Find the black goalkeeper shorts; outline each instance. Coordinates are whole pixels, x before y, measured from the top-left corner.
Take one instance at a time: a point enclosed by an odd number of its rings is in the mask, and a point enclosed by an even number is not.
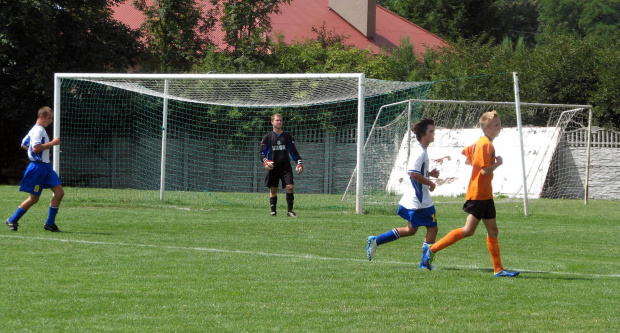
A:
[[[281,186],[283,190],[287,184],[294,185],[292,168],[289,162],[285,164],[274,164],[274,169],[266,171],[265,182],[265,187],[278,187],[279,182],[281,181]]]

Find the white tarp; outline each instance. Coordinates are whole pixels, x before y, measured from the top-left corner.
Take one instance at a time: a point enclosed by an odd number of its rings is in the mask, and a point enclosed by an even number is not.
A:
[[[466,193],[472,169],[470,165],[465,165],[465,156],[461,153],[463,148],[476,142],[483,134],[481,129],[458,129],[450,130],[437,128],[434,141],[428,148],[430,163],[429,171],[436,167],[440,172],[436,188],[432,195],[447,196],[455,196]],[[553,154],[558,142],[558,130],[554,127],[523,127],[525,165],[526,169],[528,192],[528,198],[538,198],[541,192]],[[521,162],[518,132],[517,128],[504,128],[500,134],[493,142],[497,156],[501,156],[504,164],[494,171],[493,192],[512,196],[523,197]],[[402,194],[401,186],[408,176],[406,172],[407,160],[407,133],[405,135],[385,189],[389,192]],[[412,133],[411,145],[419,144]]]

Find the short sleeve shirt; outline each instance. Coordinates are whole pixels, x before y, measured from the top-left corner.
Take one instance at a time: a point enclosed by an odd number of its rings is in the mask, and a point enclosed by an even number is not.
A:
[[[431,207],[433,204],[430,194],[430,186],[422,184],[410,177],[410,173],[416,173],[428,178],[429,160],[426,148],[421,144],[419,144],[413,148],[412,153],[408,162],[407,169],[408,178],[409,182],[406,182],[403,192],[404,192],[399,204],[405,208],[414,210]]]
[[[50,163],[49,149],[36,153],[33,150],[34,147],[40,144],[44,144],[50,142],[50,140],[45,128],[37,124],[35,124],[29,132],[23,139],[21,144],[26,147],[28,147],[28,154],[29,160],[35,162],[39,162]]]
[[[466,195],[466,200],[487,200],[493,198],[492,181],[493,177],[493,173],[486,175],[482,175],[481,172],[482,168],[489,167],[494,164],[495,158],[495,150],[491,140],[485,135],[479,139],[476,143],[464,149],[462,153],[464,154],[471,163],[473,168]]]

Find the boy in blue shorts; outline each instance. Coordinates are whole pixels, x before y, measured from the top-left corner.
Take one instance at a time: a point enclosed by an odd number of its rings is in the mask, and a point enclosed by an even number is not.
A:
[[[436,216],[436,211],[429,193],[434,191],[436,184],[426,177],[439,177],[439,172],[436,168],[429,172],[429,160],[427,152],[428,146],[434,141],[435,129],[433,120],[424,118],[417,122],[412,129],[419,143],[412,149],[410,158],[407,167],[409,178],[405,191],[399,203],[397,214],[408,221],[407,226],[392,229],[378,236],[368,236],[366,251],[369,262],[371,260],[378,246],[403,237],[414,235],[421,226],[426,227],[427,232],[423,244],[423,254],[435,241],[438,230]],[[419,268],[426,268],[421,263]]]
[[[61,143],[59,136],[50,141],[45,128],[49,126],[53,120],[53,110],[46,106],[39,109],[37,122],[22,141],[21,147],[28,151],[28,156],[31,161],[26,170],[20,185],[20,191],[30,193],[29,197],[19,205],[14,214],[5,221],[11,231],[18,231],[18,220],[35,204],[39,201],[41,193],[44,188],[49,188],[53,191],[53,196],[50,203],[49,214],[43,229],[53,232],[61,232],[55,222],[55,218],[58,212],[60,204],[64,196],[64,192],[59,177],[50,164],[49,149]]]

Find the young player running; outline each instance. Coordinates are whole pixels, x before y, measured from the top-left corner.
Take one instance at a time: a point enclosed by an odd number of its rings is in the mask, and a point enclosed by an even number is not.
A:
[[[59,137],[50,141],[45,128],[49,126],[53,120],[53,113],[52,109],[46,106],[39,109],[37,122],[22,141],[21,147],[28,151],[28,156],[31,161],[26,170],[20,185],[20,191],[29,193],[29,197],[19,205],[15,213],[5,221],[11,231],[18,231],[18,221],[28,210],[31,207],[39,201],[43,188],[50,188],[53,193],[49,208],[49,214],[43,229],[53,232],[61,232],[55,223],[55,219],[59,209],[59,206],[64,196],[64,192],[59,177],[50,164],[49,151],[52,147],[61,143]]]
[[[422,119],[411,127],[419,143],[412,150],[410,159],[407,166],[407,172],[410,177],[396,213],[408,221],[407,226],[395,228],[378,236],[368,236],[366,251],[369,262],[371,260],[378,246],[401,238],[414,235],[420,226],[426,227],[426,236],[423,243],[423,255],[434,242],[438,231],[436,215],[436,211],[430,196],[430,192],[434,191],[436,184],[426,177],[439,177],[439,171],[435,169],[429,172],[429,158],[427,152],[428,146],[434,141],[435,129],[433,119]],[[420,268],[427,268],[420,263]]]
[[[466,201],[463,207],[464,211],[469,214],[464,227],[452,230],[444,237],[431,246],[423,255],[422,265],[430,270],[435,253],[457,242],[462,239],[473,235],[481,219],[487,230],[487,245],[493,264],[495,277],[516,277],[520,272],[505,270],[502,265],[498,240],[498,231],[492,187],[493,171],[503,164],[502,157],[495,155],[495,150],[492,142],[500,133],[502,129],[501,122],[496,111],[485,112],[480,119],[480,124],[484,134],[475,144],[465,148],[463,152],[467,159],[467,164],[471,164],[473,168],[466,196]]]
[[[278,185],[281,180],[282,188],[286,190],[286,198],[288,211],[286,216],[293,217],[298,217],[293,210],[294,202],[294,185],[292,169],[290,162],[291,160],[297,162],[296,171],[300,175],[304,170],[301,158],[295,146],[293,137],[287,132],[283,132],[283,119],[281,114],[277,113],[271,116],[271,123],[273,127],[273,131],[266,134],[261,142],[260,151],[260,158],[266,169],[265,186],[270,188],[270,192],[269,197],[272,217],[277,214],[277,203]]]

